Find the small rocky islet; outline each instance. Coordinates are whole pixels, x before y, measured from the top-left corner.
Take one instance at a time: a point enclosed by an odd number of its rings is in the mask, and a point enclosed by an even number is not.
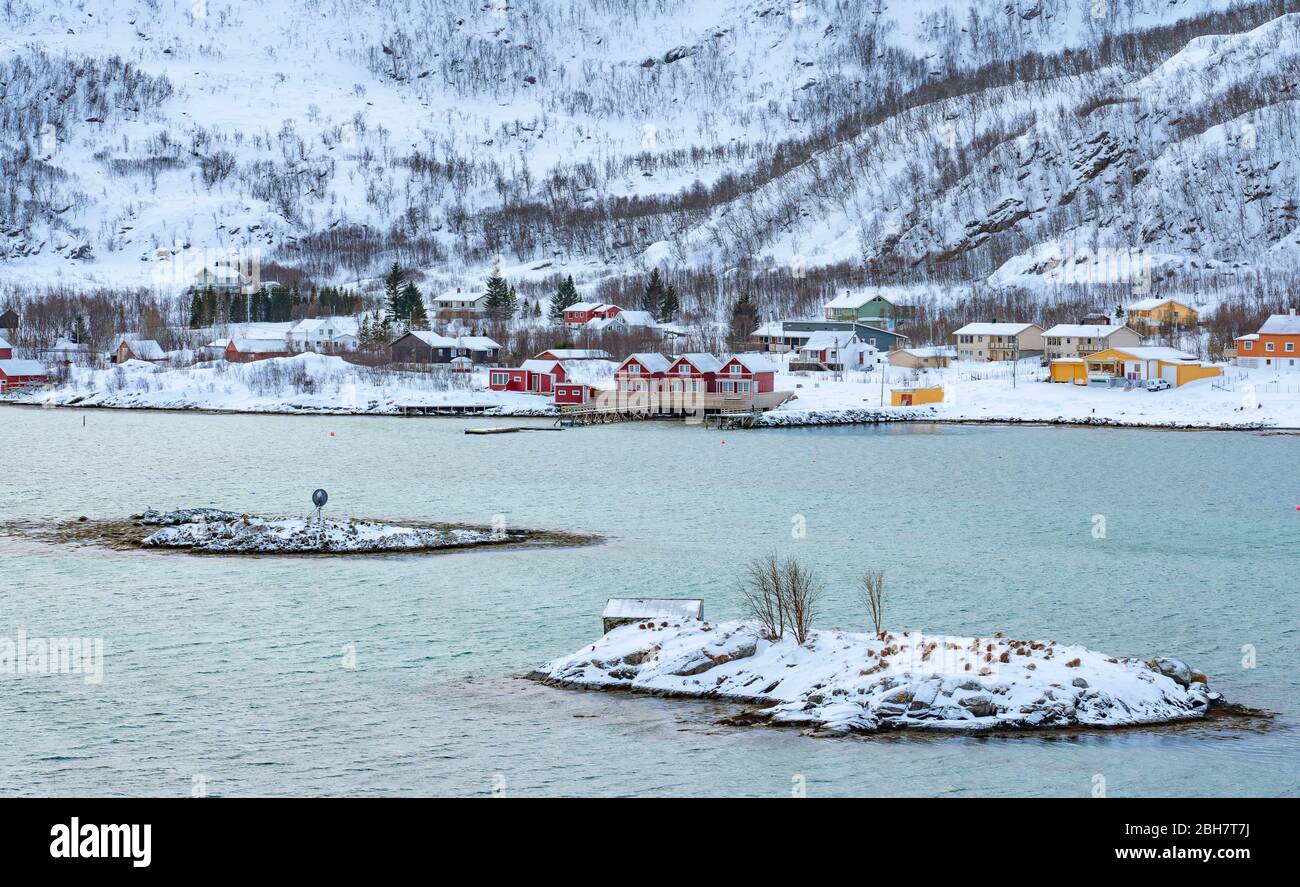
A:
[[[870,634],[814,629],[803,645],[788,636],[772,640],[748,622],[689,621],[646,621],[620,626],[575,653],[555,659],[530,674],[533,679],[556,687],[640,692],[661,696],[732,701],[755,707],[729,723],[798,726],[815,733],[862,733],[906,729],[965,733],[1070,728],[1103,728],[1163,724],[1201,719],[1217,708],[1231,709],[1202,673],[1176,658],[1137,659],[1113,657],[1075,645],[1005,637],[1001,632],[987,638],[929,635],[918,632]]]
[[[414,521],[395,522],[310,516],[260,516],[214,508],[202,507],[162,511],[149,509],[124,519],[93,519],[86,517],[61,522],[11,521],[0,528],[2,534],[27,536],[55,543],[104,545],[119,549],[171,550],[204,555],[342,555],[440,553],[487,547],[585,545],[601,541],[598,536],[557,531],[476,526]]]

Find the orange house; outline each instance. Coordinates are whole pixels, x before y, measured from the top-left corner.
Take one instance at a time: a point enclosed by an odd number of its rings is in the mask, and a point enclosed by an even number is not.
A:
[[[1255,368],[1300,369],[1300,318],[1293,307],[1288,314],[1271,315],[1261,327],[1259,332],[1239,337],[1235,340],[1237,353],[1236,362],[1239,366]]]

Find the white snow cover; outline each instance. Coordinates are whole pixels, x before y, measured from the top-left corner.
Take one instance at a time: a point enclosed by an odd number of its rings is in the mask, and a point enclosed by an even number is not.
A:
[[[148,512],[137,521],[144,526],[160,526],[158,530],[142,541],[145,547],[174,548],[206,553],[251,554],[276,553],[311,553],[322,554],[413,551],[483,544],[510,538],[493,530],[462,528],[454,529],[412,528],[348,519],[293,517],[264,518],[206,509],[195,509],[165,514]]]
[[[1264,334],[1281,334],[1286,335],[1300,334],[1300,315],[1292,314],[1283,314],[1271,315],[1261,327],[1260,332]]]
[[[999,637],[930,636],[919,632],[886,633],[883,639],[870,634],[814,629],[803,646],[789,636],[774,641],[764,638],[752,624],[685,619],[668,624],[633,623],[618,627],[583,649],[545,664],[533,677],[565,687],[632,690],[667,695],[731,700],[763,705],[771,723],[811,726],[837,732],[865,732],[899,728],[962,731],[978,731],[1079,726],[1102,727],[1161,723],[1202,717],[1219,697],[1209,691],[1203,677],[1178,660],[1119,659],[1074,645]]]
[[[1108,325],[1058,324],[1043,332],[1044,337],[1053,337],[1104,338],[1120,330],[1125,329],[1125,325],[1120,324]]]
[[[954,331],[953,335],[965,334],[970,335],[1017,335],[1035,324],[1027,323],[970,323]]]

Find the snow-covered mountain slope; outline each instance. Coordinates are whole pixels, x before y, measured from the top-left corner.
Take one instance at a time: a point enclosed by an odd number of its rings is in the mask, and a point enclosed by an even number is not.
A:
[[[1147,248],[1176,265],[1212,260],[1258,265],[1296,248],[1294,142],[1297,25],[1288,3],[1217,0],[659,0],[537,0],[123,0],[109,5],[56,0],[9,0],[0,11],[0,284],[149,286],[178,290],[207,257],[227,249],[306,269],[323,282],[369,276],[395,257],[451,281],[501,255],[509,265],[615,275],[653,263],[712,268],[759,260],[804,266],[848,261],[904,284],[915,267],[934,266],[954,279],[1018,282],[1040,276],[1077,245]]]

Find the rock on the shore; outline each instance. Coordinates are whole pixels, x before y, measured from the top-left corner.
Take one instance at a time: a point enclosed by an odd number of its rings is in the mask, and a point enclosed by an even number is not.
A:
[[[621,626],[575,654],[554,659],[532,675],[554,686],[641,691],[660,695],[723,699],[764,705],[760,720],[838,731],[870,731],[892,728],[947,730],[1039,729],[1078,726],[1106,727],[1167,722],[1202,717],[1220,697],[1208,691],[1204,677],[1177,659],[1118,659],[1077,646],[999,637],[980,638],[924,635],[918,632],[885,635],[816,630],[802,647],[790,637],[773,641],[763,637],[748,623],[687,620],[667,625],[648,623]]]

